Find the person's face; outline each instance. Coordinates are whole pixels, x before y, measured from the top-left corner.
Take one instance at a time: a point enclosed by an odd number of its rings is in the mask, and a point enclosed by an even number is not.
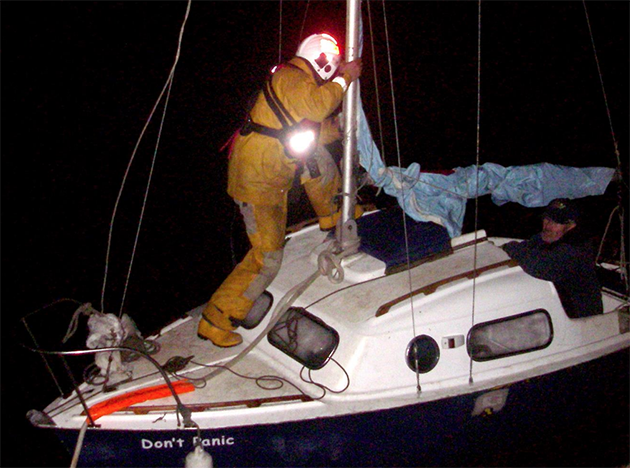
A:
[[[542,227],[541,236],[542,240],[547,243],[552,243],[558,241],[565,234],[576,226],[576,224],[572,222],[568,224],[562,224],[555,222],[548,218],[544,218]]]

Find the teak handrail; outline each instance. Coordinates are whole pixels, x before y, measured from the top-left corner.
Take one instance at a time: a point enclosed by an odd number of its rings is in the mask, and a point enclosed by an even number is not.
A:
[[[513,259],[506,260],[465,272],[437,281],[394,299],[380,306],[375,315],[377,317],[384,315],[395,305],[408,299],[416,295],[423,293],[426,295],[430,294],[436,291],[439,286],[464,278],[472,279],[487,271],[499,268],[505,266],[513,267],[519,264]]]

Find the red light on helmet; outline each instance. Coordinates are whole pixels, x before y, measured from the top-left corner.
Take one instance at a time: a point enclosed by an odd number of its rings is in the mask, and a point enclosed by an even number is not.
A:
[[[326,54],[330,54],[339,55],[340,51],[336,41],[333,37],[327,34],[322,34],[323,38],[320,42],[321,53],[322,52]]]

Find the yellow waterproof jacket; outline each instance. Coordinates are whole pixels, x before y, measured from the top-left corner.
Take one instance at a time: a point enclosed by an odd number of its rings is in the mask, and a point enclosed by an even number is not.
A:
[[[245,136],[239,134],[235,139],[229,162],[228,173],[228,195],[242,202],[263,205],[274,205],[283,203],[292,184],[297,162],[287,157],[280,141],[275,138],[253,132]],[[319,144],[327,144],[340,138],[340,134],[328,117],[342,102],[344,91],[339,83],[329,82],[319,86],[307,62],[297,57],[288,62],[298,67],[285,66],[276,71],[272,78],[272,86],[277,96],[296,122],[306,119],[315,122],[322,123]],[[250,113],[253,122],[276,129],[282,129],[281,124],[272,110],[268,105],[261,91]],[[349,76],[344,76],[346,83],[350,83]]]

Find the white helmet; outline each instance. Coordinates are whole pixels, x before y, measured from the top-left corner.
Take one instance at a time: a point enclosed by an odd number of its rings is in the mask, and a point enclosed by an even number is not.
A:
[[[313,67],[319,76],[325,81],[331,78],[336,71],[341,61],[340,51],[336,40],[331,36],[327,34],[314,34],[305,39],[300,45],[297,51],[296,56],[306,59]]]

